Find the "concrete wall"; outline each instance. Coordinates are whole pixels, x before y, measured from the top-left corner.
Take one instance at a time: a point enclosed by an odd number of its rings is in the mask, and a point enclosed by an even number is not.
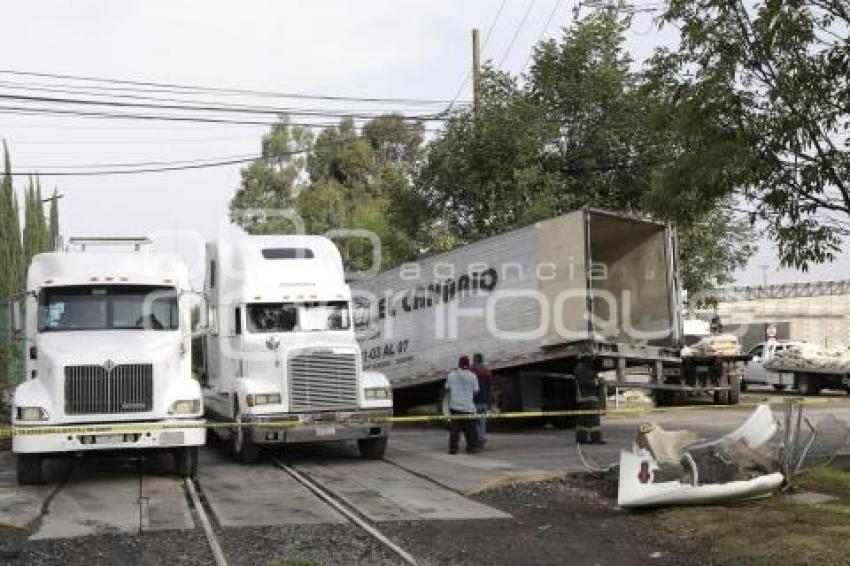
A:
[[[807,341],[827,346],[850,345],[850,280],[803,285],[781,285],[761,287],[726,289],[719,297],[717,312],[724,324],[747,323],[765,323],[786,321],[790,323],[790,339]]]

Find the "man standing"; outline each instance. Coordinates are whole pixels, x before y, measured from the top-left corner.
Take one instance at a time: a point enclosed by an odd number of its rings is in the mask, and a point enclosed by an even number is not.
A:
[[[459,447],[460,432],[463,431],[466,443],[467,452],[473,453],[480,451],[476,437],[475,422],[471,417],[475,414],[474,396],[479,390],[478,381],[474,373],[469,370],[469,359],[466,355],[459,357],[458,368],[450,371],[447,377],[445,387],[449,400],[449,409],[451,416],[461,417],[450,419],[449,454],[457,454]]]
[[[476,375],[479,387],[478,391],[474,396],[474,401],[476,412],[480,415],[489,413],[492,400],[491,379],[492,375],[490,370],[484,364],[483,354],[476,352],[473,356],[471,371]],[[483,448],[486,442],[486,418],[480,418],[475,421],[476,425],[476,434],[479,448]]]

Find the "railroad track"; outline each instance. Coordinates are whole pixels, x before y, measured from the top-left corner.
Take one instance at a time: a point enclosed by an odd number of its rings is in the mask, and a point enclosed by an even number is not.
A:
[[[418,564],[414,556],[405,550],[380,531],[356,508],[324,487],[306,473],[286,463],[276,455],[269,452],[267,455],[272,463],[341,515],[350,523],[369,535],[382,546],[400,559],[403,563],[414,566]],[[216,566],[227,566],[228,562],[214,525],[207,510],[203,497],[203,488],[199,481],[187,478],[184,481],[187,495],[197,515],[209,545]]]

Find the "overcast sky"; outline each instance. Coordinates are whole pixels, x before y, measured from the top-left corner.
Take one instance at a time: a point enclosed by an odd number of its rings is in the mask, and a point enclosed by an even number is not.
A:
[[[268,91],[386,98],[453,99],[466,78],[470,62],[470,28],[477,27],[491,35],[484,48],[484,58],[504,62],[502,68],[516,73],[524,67],[532,45],[542,37],[552,37],[572,21],[575,0],[536,0],[521,28],[530,0],[508,0],[491,31],[490,26],[501,4],[501,0],[407,0],[217,1],[5,0],[0,45],[2,69]],[[215,158],[257,154],[264,127],[7,114],[0,109],[0,136],[8,141],[15,171],[40,170],[45,188],[59,187],[61,194],[61,229],[64,235],[138,235],[172,230],[191,231],[212,239],[238,183],[240,166],[127,176],[50,177],[46,172],[83,166]],[[763,279],[761,265],[768,265],[768,282],[848,277],[847,263],[820,268],[805,276],[792,272],[778,272],[768,244],[740,278],[742,284],[759,284]],[[638,14],[627,41],[634,58],[640,62],[658,45],[676,42],[675,30],[653,31],[649,14]],[[8,83],[56,83],[47,79],[0,74],[4,94],[15,90]],[[317,102],[297,101],[302,107],[316,106]],[[187,252],[193,245],[185,240],[180,251]],[[468,83],[459,98],[470,98]]]

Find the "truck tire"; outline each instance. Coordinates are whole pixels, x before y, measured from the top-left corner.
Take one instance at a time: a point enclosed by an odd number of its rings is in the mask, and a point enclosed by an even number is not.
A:
[[[178,477],[184,478],[195,479],[197,476],[199,451],[199,447],[195,446],[176,448],[173,453],[175,472]]]
[[[713,398],[714,404],[718,405],[722,405],[729,404],[729,397],[730,391],[714,391]]]
[[[814,396],[820,394],[820,388],[813,376],[807,374],[803,374],[797,377],[797,389],[801,396]]]
[[[782,392],[786,390],[787,386],[783,384],[774,384],[773,386],[774,390],[778,392]]]
[[[41,454],[16,454],[17,464],[17,481],[19,485],[37,485],[42,483],[42,462],[43,458]]]
[[[234,459],[239,463],[245,465],[252,465],[259,461],[260,455],[259,447],[253,443],[249,435],[246,434],[246,429],[241,426],[235,426],[231,435],[231,443]],[[241,414],[237,412],[235,422],[239,425],[242,423]]]
[[[743,379],[739,376],[732,376],[730,379],[730,389],[727,394],[728,405],[735,405],[739,404],[740,400],[740,394],[742,389],[742,385]]]
[[[382,437],[358,439],[358,449],[363,459],[370,460],[377,460],[382,459],[386,451],[388,443],[388,439],[387,435]]]

